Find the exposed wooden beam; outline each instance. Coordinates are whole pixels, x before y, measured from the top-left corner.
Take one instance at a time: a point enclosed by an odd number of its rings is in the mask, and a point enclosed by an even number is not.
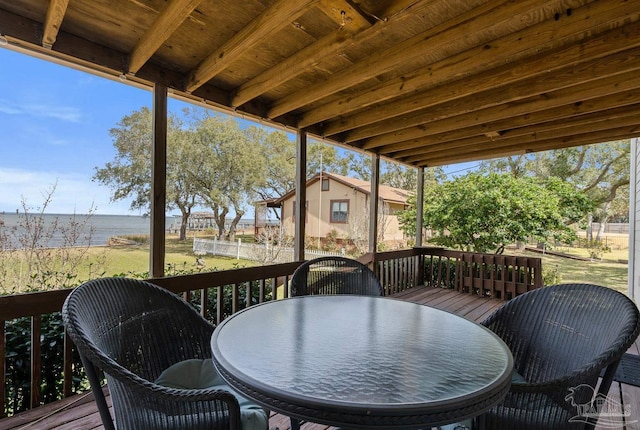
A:
[[[517,126],[523,119],[511,118],[507,130],[499,126],[499,122],[485,126],[470,127],[459,130],[459,133],[444,133],[420,138],[382,147],[376,151],[381,154],[393,158],[399,157],[403,158],[424,153],[434,148],[441,149],[447,147],[451,149],[460,148],[470,144],[486,142],[488,137],[493,140],[510,137],[526,135],[538,131],[546,131],[580,124],[587,125],[594,121],[615,121],[621,118],[637,115],[640,105],[640,90],[637,90],[637,102],[632,104],[610,109],[600,109],[590,113],[581,114],[575,110],[574,106],[570,105],[541,112],[531,122],[521,126]],[[547,121],[540,121],[541,116],[545,117]]]
[[[231,102],[232,106],[237,107],[279,85],[292,79],[319,63],[325,58],[340,52],[349,45],[362,43],[378,34],[383,34],[390,26],[387,21],[380,21],[375,24],[375,29],[363,23],[361,27],[351,22],[343,28],[324,37],[299,51],[237,88]],[[405,0],[393,4],[398,9],[393,18],[394,25],[400,25],[405,20],[409,19],[414,8],[408,8],[405,2],[410,1],[415,4],[415,0]],[[389,11],[394,12],[395,8]]]
[[[538,125],[534,127],[525,127],[521,131],[492,138],[485,136],[472,138],[419,148],[411,151],[403,151],[393,156],[411,164],[422,160],[426,157],[436,157],[443,156],[453,152],[474,152],[480,150],[487,150],[520,144],[525,145],[534,144],[539,141],[563,139],[573,135],[600,132],[611,129],[624,128],[637,124],[637,106],[634,106],[634,111],[617,117],[615,121],[605,119],[601,115],[597,120],[590,116],[583,119],[579,118],[555,122],[548,125]]]
[[[376,55],[372,55],[326,80],[305,88],[274,103],[268,113],[271,119],[337,92],[366,81],[391,70],[398,65],[413,59],[424,56],[426,52],[433,52],[452,46],[465,46],[471,49],[470,43],[484,43],[476,39],[470,42],[467,34],[488,32],[500,24],[509,28],[518,27],[523,28],[545,19],[560,9],[557,1],[548,1],[533,11],[528,3],[511,4],[506,8],[504,0],[494,0],[484,5],[473,9],[429,30],[408,39],[403,42]]]
[[[391,142],[384,146],[375,149],[382,154],[390,154],[396,151],[414,148],[423,144],[441,143],[451,140],[463,139],[481,134],[500,134],[507,130],[568,118],[574,115],[595,114],[599,112],[640,103],[640,87],[618,93],[579,102],[573,102],[553,108],[534,112],[519,113],[514,116],[502,115],[496,120],[473,122],[478,114],[472,113],[432,123],[427,127],[414,127],[389,134],[387,137]],[[480,113],[482,118],[494,117],[503,111],[498,107],[485,110]]]
[[[128,72],[135,74],[144,64],[173,33],[195,9],[203,0],[169,0],[166,4],[153,23],[137,43],[130,55],[130,59],[128,67]]]
[[[43,31],[42,46],[47,49],[51,49],[55,42],[68,6],[69,0],[51,0],[47,9]]]
[[[413,112],[398,118],[390,114],[389,118],[371,125],[354,130],[346,134],[343,139],[348,142],[360,140],[379,135],[381,130],[388,132],[442,119],[508,103],[512,103],[532,97],[541,96],[578,85],[583,85],[591,81],[604,82],[607,77],[614,77],[620,74],[640,70],[640,47],[635,49],[591,61],[587,63],[560,70],[541,76],[537,76],[509,85],[498,87],[440,104],[433,105],[426,109]],[[591,97],[603,95],[595,90]],[[612,63],[618,67],[611,68]]]
[[[613,94],[640,88],[640,73],[634,68],[625,73],[563,88],[552,92],[538,94],[529,98],[478,110],[470,110],[461,105],[459,101],[446,103],[441,106],[436,106],[424,112],[420,111],[392,121],[381,122],[362,129],[355,130],[351,136],[363,135],[368,136],[376,136],[367,141],[368,145],[380,146],[410,139],[423,136],[432,123],[442,122],[438,132],[442,132],[444,128],[455,131],[455,126],[461,126],[459,120],[463,117],[465,126],[475,125],[562,106],[574,103],[579,103],[608,94]],[[441,127],[446,120],[447,126]]]
[[[420,162],[416,162],[415,166],[426,167],[433,167],[488,159],[550,150],[568,147],[602,143],[616,140],[629,139],[635,137],[640,136],[640,128],[637,126],[624,127],[617,129],[610,129],[597,133],[591,133],[576,135],[561,139],[554,139],[546,141],[542,141],[527,146],[520,144],[498,148],[490,150],[483,150],[476,152],[470,152],[451,154],[445,157],[435,158],[426,158]]]
[[[385,100],[394,99],[378,110],[366,110],[324,124],[325,135],[330,136],[379,121],[403,114],[485,90],[489,90],[536,76],[542,77],[552,75],[557,70],[566,68],[613,53],[640,46],[640,21],[630,22],[622,32],[619,28],[591,37],[592,32],[585,32],[581,22],[573,22],[561,27],[562,36],[550,30],[558,23],[550,21],[534,28],[530,28],[490,44],[498,50],[487,57],[482,46],[453,56],[430,66],[428,74],[420,71],[405,79],[396,79],[392,83],[378,86],[357,96],[347,98],[340,103],[334,102],[300,115],[299,124],[311,125],[332,115],[342,115],[348,111],[375,103],[377,107]],[[538,51],[535,56],[519,60],[517,56],[537,46]],[[544,36],[534,37],[539,31],[547,38],[542,45],[540,39]],[[611,46],[616,46],[617,51],[612,51]],[[404,94],[411,94],[407,97],[399,97]],[[512,66],[518,60],[518,67]],[[569,47],[559,45],[569,43]],[[554,51],[546,51],[547,46]],[[461,79],[451,80],[462,75]]]
[[[318,0],[279,0],[246,26],[225,44],[218,48],[188,74],[185,91],[191,92],[198,88],[218,74],[241,56],[244,52],[280,30],[312,7]]]
[[[275,87],[294,78],[305,71],[305,69],[316,64],[322,59],[338,51],[353,38],[353,33],[345,30],[332,33],[318,41],[297,52],[277,65],[252,79],[238,88],[231,102],[232,106],[239,106]]]

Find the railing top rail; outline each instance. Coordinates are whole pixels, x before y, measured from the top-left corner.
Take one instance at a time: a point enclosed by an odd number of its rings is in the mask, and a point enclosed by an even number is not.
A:
[[[290,275],[302,262],[290,262],[277,264],[236,269],[214,272],[207,272],[185,275],[150,279],[149,282],[156,284],[176,293],[180,293],[192,290],[222,286],[236,283],[253,281]],[[188,282],[185,282],[185,278],[188,278]]]
[[[179,294],[191,290],[195,290],[276,277],[290,275],[299,266],[300,262],[278,264],[252,267],[213,272],[207,272],[169,277],[149,279],[148,281],[161,286]],[[58,290],[46,291],[0,296],[0,319],[6,321],[21,317],[41,315],[60,311],[66,298],[73,288]]]

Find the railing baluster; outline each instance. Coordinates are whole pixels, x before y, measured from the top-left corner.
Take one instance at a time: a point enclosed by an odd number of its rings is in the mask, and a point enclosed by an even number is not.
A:
[[[261,303],[265,302],[265,286],[266,282],[265,279],[261,279],[260,281],[259,279],[259,293],[258,302]]]
[[[217,287],[216,296],[216,323],[219,324],[222,322],[223,318],[224,293],[224,286],[219,286]]]
[[[238,300],[239,290],[238,292],[239,284],[235,283],[232,286],[232,314],[234,314],[238,311],[239,305]]]
[[[208,302],[208,288],[204,288],[200,290],[200,298],[201,306],[200,313],[203,317],[207,318]]]
[[[245,305],[246,307],[250,307],[252,304],[252,282],[250,281],[248,282],[246,282],[246,288]]]
[[[67,397],[73,394],[73,389],[72,385],[73,379],[73,343],[71,339],[65,329],[63,337],[63,396]]]
[[[40,405],[41,366],[42,364],[41,355],[41,345],[40,341],[41,331],[41,316],[32,316],[31,320],[31,386],[30,407],[34,408]]]
[[[1,324],[0,325],[0,384],[2,389],[0,391],[0,404],[2,407],[0,410],[0,417],[6,417],[5,407],[6,403],[6,339],[6,320],[0,320]]]

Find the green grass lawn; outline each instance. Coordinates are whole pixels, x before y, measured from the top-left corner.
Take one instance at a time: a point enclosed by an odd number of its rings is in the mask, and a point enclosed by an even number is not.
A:
[[[80,282],[99,277],[133,274],[147,274],[149,270],[150,250],[148,242],[147,244],[92,247],[88,249],[86,259],[76,270],[76,280]],[[251,261],[210,255],[196,256],[192,250],[192,240],[180,242],[175,238],[168,238],[166,242],[165,265],[165,274],[169,276],[197,270],[205,271],[226,270],[252,266],[257,264]],[[204,266],[196,265],[196,257],[201,258],[204,262]],[[71,252],[82,252],[86,249],[79,249]]]
[[[611,254],[605,254],[602,261],[585,261],[527,252],[526,255],[531,256],[538,256],[542,258],[543,271],[555,270],[559,276],[559,283],[588,283],[597,284],[615,289],[625,294],[628,294],[628,264],[619,262],[617,257],[614,261]],[[626,259],[623,254],[621,252],[620,257],[621,260]],[[510,249],[507,254],[515,254]],[[585,249],[584,256],[588,255]]]

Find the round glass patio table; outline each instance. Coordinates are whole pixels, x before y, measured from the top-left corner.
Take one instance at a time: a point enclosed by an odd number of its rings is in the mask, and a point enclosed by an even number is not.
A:
[[[421,305],[387,298],[338,295],[334,296],[306,296],[268,302],[250,307],[223,321],[214,331],[211,341],[214,364],[228,384],[264,407],[295,418],[328,425],[350,428],[421,428],[455,422],[476,416],[486,411],[503,399],[510,387],[513,360],[508,348],[495,334],[480,325],[450,313]]]

